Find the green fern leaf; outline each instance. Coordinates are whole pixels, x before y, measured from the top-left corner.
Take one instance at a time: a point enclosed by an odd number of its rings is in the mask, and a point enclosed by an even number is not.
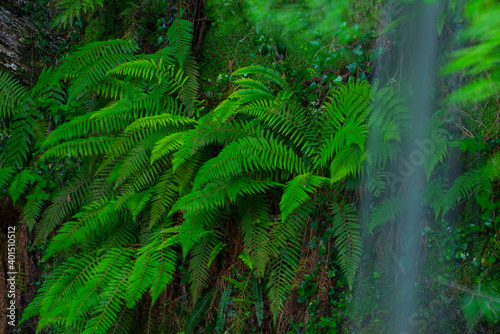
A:
[[[12,168],[8,167],[5,167],[0,169],[0,188],[2,188],[8,184],[15,172],[16,171]]]
[[[178,62],[181,68],[184,66],[184,63],[190,51],[191,45],[193,25],[190,21],[185,20],[181,19],[176,19],[167,31],[167,35],[169,44],[174,50],[174,56]]]
[[[370,233],[376,228],[384,225],[391,220],[395,218],[403,213],[405,209],[404,197],[400,196],[396,196],[384,200],[381,204],[377,206],[374,213],[372,214],[368,230],[368,233]]]
[[[305,202],[310,199],[310,193],[312,193],[320,186],[324,183],[327,178],[313,175],[309,173],[299,175],[285,185],[285,189],[280,202],[280,208],[283,221],[286,221],[287,216]]]
[[[330,205],[333,217],[332,227],[335,231],[335,244],[340,256],[340,265],[351,290],[354,282],[355,275],[361,259],[361,253],[362,243],[361,236],[359,231],[360,227],[353,205],[346,205],[343,203],[339,204],[334,202]]]
[[[25,88],[8,72],[2,71],[0,74],[0,118],[7,119],[11,117],[15,112],[15,108],[18,103],[22,102],[23,97],[25,96],[27,92]]]
[[[21,195],[25,193],[29,185],[33,184],[36,178],[31,172],[30,170],[26,169],[19,173],[14,177],[12,182],[9,188],[8,192],[12,199],[14,203],[19,199]]]

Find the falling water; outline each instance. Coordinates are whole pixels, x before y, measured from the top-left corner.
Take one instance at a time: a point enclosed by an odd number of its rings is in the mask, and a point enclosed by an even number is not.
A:
[[[389,20],[393,22],[401,17],[400,53],[398,58],[388,60],[389,66],[382,68],[381,61],[375,71],[375,76],[383,83],[390,80],[399,91],[411,112],[411,127],[402,137],[403,148],[398,162],[393,170],[403,181],[404,186],[394,192],[404,197],[405,209],[401,221],[396,224],[397,228],[393,235],[397,240],[387,238],[396,244],[390,247],[393,266],[392,281],[372,281],[374,289],[381,292],[375,294],[372,304],[383,306],[392,305],[393,315],[382,317],[390,322],[385,327],[389,333],[406,334],[416,332],[418,321],[416,316],[418,263],[417,259],[420,243],[420,230],[425,219],[421,196],[426,184],[426,176],[422,166],[422,160],[428,158],[429,153],[422,149],[429,140],[429,120],[435,110],[434,91],[435,85],[438,36],[437,24],[441,6],[439,0],[431,2],[418,0],[399,6],[385,9],[392,11]],[[364,199],[365,207],[371,202],[369,193]],[[379,43],[387,43],[385,36],[381,36]],[[355,296],[356,302],[366,297]],[[367,206],[364,210],[365,214],[371,210]],[[382,292],[392,290],[392,295]]]
[[[424,171],[419,163],[425,158],[421,148],[417,143],[423,143],[429,133],[429,119],[434,111],[432,95],[435,84],[438,33],[437,24],[439,9],[439,2],[427,3],[419,1],[410,5],[408,9],[411,15],[403,32],[403,39],[408,42],[409,57],[403,68],[407,71],[405,80],[413,87],[412,96],[408,97],[410,110],[412,114],[411,127],[404,140],[403,159],[400,163],[410,162],[410,166],[401,166],[408,169],[404,172],[409,173],[408,187],[405,192],[406,212],[404,216],[401,234],[402,246],[397,259],[398,271],[403,271],[403,276],[395,284],[397,293],[396,310],[393,321],[397,333],[413,333],[414,318],[417,294],[416,288],[417,276],[417,255],[419,244],[419,229],[424,218],[420,196],[425,185],[426,180]]]

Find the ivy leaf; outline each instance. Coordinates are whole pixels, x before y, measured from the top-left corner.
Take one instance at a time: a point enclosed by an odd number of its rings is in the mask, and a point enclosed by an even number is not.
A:
[[[341,85],[342,83],[342,76],[338,75],[340,76],[337,76],[337,78],[333,80],[334,83],[338,85]]]
[[[355,54],[359,56],[361,56],[363,53],[362,46],[363,45],[359,44],[351,51]]]
[[[350,64],[347,66],[346,67],[350,72],[354,74],[356,70],[357,66],[357,63],[355,62],[351,64]]]

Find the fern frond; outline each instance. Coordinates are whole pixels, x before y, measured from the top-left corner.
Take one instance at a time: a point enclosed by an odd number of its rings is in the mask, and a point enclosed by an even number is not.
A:
[[[335,231],[335,245],[339,253],[340,259],[340,265],[351,290],[354,282],[355,275],[359,265],[361,258],[362,243],[360,231],[359,232],[360,226],[353,205],[347,205],[343,203],[339,204],[333,201],[330,206],[332,217],[333,215],[332,227]]]
[[[52,202],[44,212],[37,226],[36,237],[35,241],[38,243],[44,241],[53,230],[61,224],[64,220],[68,218],[79,208],[83,205],[90,193],[90,188],[91,180],[88,175],[84,175],[75,178],[72,183],[71,183],[55,194],[53,196],[51,200]]]
[[[69,258],[64,262],[55,268],[52,275],[48,277],[47,282],[40,291],[41,299],[40,303],[41,307],[39,311],[40,319],[37,326],[37,331],[54,324],[66,325],[68,309],[68,305],[71,305],[71,300],[86,282],[89,274],[93,272],[104,255],[102,251],[85,253]],[[27,314],[32,314],[34,311],[27,307]]]
[[[41,186],[37,184],[32,190],[30,194],[26,196],[26,203],[23,208],[23,213],[22,213],[24,221],[27,225],[31,231],[37,220],[40,216],[42,212],[43,207],[45,206],[45,202],[50,198],[50,195],[44,191],[43,191]]]
[[[188,55],[185,60],[183,68],[184,73],[187,78],[182,88],[179,92],[179,97],[182,102],[186,108],[189,117],[192,117],[196,113],[196,109],[197,105],[196,101],[199,95],[199,90],[198,75],[199,77],[198,66],[194,56]]]
[[[188,334],[194,334],[197,325],[212,304],[215,292],[215,289],[211,289],[204,294],[197,301],[193,309],[189,315],[186,321],[185,327],[183,333]]]
[[[136,219],[138,215],[142,212],[153,195],[153,189],[149,189],[141,192],[137,192],[132,198],[127,201],[126,205],[130,211],[134,220]]]
[[[445,122],[441,120],[434,114],[430,121],[430,135],[428,139],[418,142],[418,149],[423,153],[425,158],[423,166],[427,176],[427,180],[429,180],[432,172],[437,165],[442,162],[447,153],[448,144],[448,132],[444,128]]]
[[[444,197],[440,206],[441,208],[441,215],[445,215],[459,200],[463,199],[472,192],[478,196],[489,198],[491,194],[491,183],[500,176],[500,153],[497,152],[488,159],[487,163],[477,169],[474,169],[465,173],[457,178]]]
[[[39,120],[43,119],[43,114],[38,111],[32,103],[20,105],[16,108],[16,112],[12,118],[9,128],[10,132],[10,136],[7,141],[7,147],[3,165],[20,167],[24,166],[24,163],[29,160],[30,148],[31,145],[36,132],[39,128]]]
[[[0,169],[0,188],[2,188],[8,184],[15,172],[16,171],[12,168],[8,167],[5,167]]]
[[[363,161],[364,157],[360,148],[356,146],[351,146],[342,149],[337,153],[331,163],[330,168],[330,182],[333,183],[339,181],[348,176],[354,176],[363,169],[361,163]]]
[[[114,249],[108,250],[106,255],[96,269],[98,272],[97,277],[88,282],[78,293],[79,296],[86,296],[89,289],[94,289],[92,282],[99,280],[98,284],[94,287],[100,286],[106,279],[106,284],[99,296],[98,302],[96,306],[92,305],[92,318],[86,322],[84,330],[81,333],[89,334],[94,333],[100,333],[105,334],[114,325],[123,305],[126,291],[127,279],[130,274],[131,266],[130,258],[134,251],[126,249]],[[77,305],[75,300],[72,304]]]
[[[236,177],[230,177],[228,184],[225,190],[230,201],[234,202],[238,196],[250,195],[254,195],[264,193],[273,187],[278,186],[282,187],[283,184],[269,180],[273,178],[269,178],[256,176],[252,177],[238,176]]]
[[[98,119],[92,118],[90,114],[86,114],[81,116],[76,117],[70,121],[64,123],[53,131],[50,134],[43,143],[43,146],[52,146],[59,142],[85,136],[90,133],[106,134],[107,135],[124,129],[131,123],[128,119],[120,115],[110,115]]]
[[[138,250],[138,256],[135,262],[129,278],[129,283],[127,287],[126,304],[129,308],[133,307],[149,287],[151,287],[152,299],[153,304],[170,281],[175,270],[175,264],[176,254],[172,249],[168,248],[158,249],[162,242],[168,235],[162,232],[163,228],[169,227],[170,223],[164,223],[156,227],[152,234],[148,243],[143,247]]]
[[[133,55],[137,50],[137,46],[130,41],[116,40],[109,40],[111,41],[96,42],[86,45],[66,58],[59,70],[63,73],[67,73],[72,80],[68,92],[68,97],[69,101],[76,100],[85,93],[95,90],[106,76],[107,72],[119,64],[133,60]]]
[[[265,272],[266,267],[270,259],[272,252],[269,233],[271,224],[270,219],[269,204],[265,196],[258,195],[247,198],[240,203],[239,210],[241,219],[241,227],[245,252],[250,257],[253,264],[253,269],[258,277],[263,277]]]
[[[193,23],[189,21],[181,19],[176,19],[172,24],[167,31],[167,37],[169,42],[169,46],[173,48],[174,52],[173,56],[175,57],[179,64],[182,69],[185,61],[189,54],[191,46],[193,26]]]
[[[400,196],[396,196],[386,199],[380,204],[376,208],[374,212],[371,216],[368,233],[371,233],[374,229],[384,225],[391,220],[396,218],[404,213],[405,209],[404,197]]]
[[[157,182],[154,188],[154,194],[152,200],[150,220],[150,225],[154,225],[160,220],[162,216],[166,214],[170,211],[171,207],[177,198],[178,188],[177,184],[174,180],[171,170],[167,170],[159,177]]]
[[[363,152],[367,130],[367,126],[363,123],[365,118],[354,119],[351,118],[341,125],[337,132],[327,141],[320,147],[320,158],[321,165],[325,166],[330,159],[341,151],[347,148],[357,146]]]
[[[52,240],[43,259],[47,259],[56,253],[75,244],[83,245],[88,242],[91,242],[99,237],[110,233],[114,226],[119,223],[123,224],[125,219],[124,214],[120,215],[114,207],[112,202],[107,199],[101,199],[91,203],[83,208],[81,212],[77,213],[74,217],[75,220],[64,223],[57,234]]]
[[[41,155],[41,158],[57,157],[64,156],[74,157],[79,156],[90,156],[95,155],[104,154],[112,148],[114,143],[114,138],[110,137],[92,137],[90,138],[74,139],[70,141],[62,143],[57,146],[51,148]]]
[[[204,187],[198,190],[192,192],[180,198],[174,205],[171,212],[180,211],[196,210],[198,209],[209,210],[223,207],[225,203],[225,190],[229,183],[229,179],[224,180],[218,180],[208,184]]]
[[[35,180],[35,175],[32,174],[30,170],[26,169],[19,173],[14,177],[10,186],[8,192],[11,198],[14,203],[19,199],[21,195],[25,193],[28,187],[28,185],[32,185]]]
[[[196,303],[197,299],[204,287],[208,284],[210,276],[209,277],[210,258],[214,250],[215,250],[221,239],[221,233],[213,229],[209,233],[205,234],[201,240],[193,247],[189,264],[189,269],[191,276],[191,285],[190,289],[193,302]],[[211,222],[214,226],[217,222]]]
[[[304,227],[310,216],[314,207],[315,203],[311,201],[293,212],[285,222],[281,221],[276,222],[270,233],[273,253],[273,258],[269,266],[269,271],[267,275],[269,279],[267,287],[268,289],[268,296],[271,302],[271,312],[273,316],[273,321],[275,325],[279,315],[290,292],[290,288],[294,279],[300,256],[302,234]]]
[[[0,118],[7,119],[11,117],[14,113],[14,110],[17,104],[21,102],[23,97],[25,96],[27,92],[26,88],[21,85],[10,73],[6,71],[2,71],[0,74]]]
[[[158,160],[164,158],[169,155],[173,152],[181,147],[183,143],[183,132],[178,132],[169,135],[158,141],[155,145],[152,151],[151,156],[151,164]]]
[[[312,193],[328,179],[326,178],[314,175],[311,173],[306,173],[297,176],[286,184],[281,200],[280,205],[281,216],[283,221],[286,221],[287,216],[305,202],[310,199],[310,193]]]
[[[179,126],[194,125],[198,124],[196,120],[190,118],[179,116],[175,116],[168,114],[162,114],[154,116],[143,117],[135,121],[126,128],[124,132],[127,133],[139,130],[146,127],[151,128],[155,130],[159,127],[162,127],[170,125]]]
[[[290,173],[302,173],[306,170],[303,163],[293,151],[273,138],[243,138],[238,141],[231,144],[224,148],[218,156],[208,161],[200,170],[197,175],[193,185],[195,189],[206,183],[216,179],[223,179],[232,175],[241,175],[245,172],[254,172],[259,170],[270,171],[277,168]]]
[[[64,28],[73,26],[73,22],[75,18],[88,12],[94,10],[94,8],[98,6],[103,7],[103,0],[57,0],[56,3],[57,8],[60,12],[56,16],[52,24],[52,27],[61,26]]]
[[[233,76],[243,76],[252,75],[256,74],[256,75],[260,76],[266,80],[270,81],[277,85],[280,89],[287,90],[289,88],[287,83],[281,76],[278,72],[266,67],[260,66],[250,66],[248,67],[244,67],[237,70],[232,73]]]
[[[214,122],[214,124],[207,120],[204,122],[199,124],[194,130],[186,131],[182,137],[182,145],[173,155],[172,164],[175,171],[183,162],[184,162],[195,154],[202,148],[212,144],[227,145],[241,138],[249,136],[252,137],[256,137],[263,136],[264,134],[260,126],[255,124],[252,122],[240,122],[234,121],[230,123],[219,124],[218,122]]]
[[[302,106],[285,101],[265,101],[259,100],[243,106],[239,109],[239,113],[250,115],[265,123],[268,126],[279,133],[287,137],[292,139],[293,143],[298,146],[304,142],[307,131],[307,123],[306,110]]]
[[[217,218],[217,211],[196,209],[191,211],[187,211],[184,215],[184,221],[180,227],[178,238],[182,247],[183,255],[184,259],[188,253],[202,238],[209,231],[206,231],[205,227],[207,223],[215,221]]]

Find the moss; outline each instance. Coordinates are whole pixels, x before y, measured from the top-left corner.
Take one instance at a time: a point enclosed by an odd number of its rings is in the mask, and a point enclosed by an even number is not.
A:
[[[104,23],[103,16],[101,15],[96,16],[98,17],[92,18],[89,21],[89,22],[86,27],[83,37],[83,42],[86,44],[97,41],[101,40],[103,34],[104,28]]]

